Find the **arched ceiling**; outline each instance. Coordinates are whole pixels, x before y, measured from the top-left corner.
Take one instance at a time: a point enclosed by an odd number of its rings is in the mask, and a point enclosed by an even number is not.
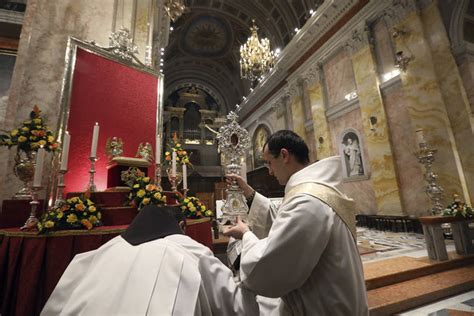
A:
[[[279,48],[283,49],[291,40],[295,33],[295,28],[300,29],[310,16],[310,12],[317,9],[323,0],[215,0],[187,0],[187,6],[190,10],[171,25],[173,29],[169,37],[169,42],[164,59],[165,87],[167,95],[171,94],[179,86],[196,84],[213,92],[218,98],[220,111],[224,114],[231,110],[248,92],[250,85],[248,81],[240,79],[240,72],[239,63],[240,55],[239,50],[241,45],[246,42],[250,34],[250,28],[254,18],[259,29],[258,33],[260,38],[265,37],[269,38],[273,49]]]

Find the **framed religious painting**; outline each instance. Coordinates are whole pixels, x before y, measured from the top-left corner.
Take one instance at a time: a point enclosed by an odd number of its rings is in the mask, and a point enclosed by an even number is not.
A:
[[[268,127],[262,124],[257,127],[254,133],[252,145],[253,150],[254,168],[255,169],[259,168],[264,166],[263,153],[263,148],[270,134]]]
[[[135,157],[140,144],[150,143],[154,148],[162,137],[163,115],[162,95],[163,87],[163,76],[152,69],[115,54],[108,49],[70,37],[67,46],[63,83],[61,94],[61,110],[57,130],[58,139],[62,141],[67,130],[70,136],[69,161],[65,178],[65,192],[82,192],[88,187],[91,176],[91,157],[95,155],[94,181],[97,191],[104,191],[107,186],[107,167],[109,159],[106,149],[107,140],[116,138],[121,140],[121,157]],[[153,174],[153,167],[148,174]]]

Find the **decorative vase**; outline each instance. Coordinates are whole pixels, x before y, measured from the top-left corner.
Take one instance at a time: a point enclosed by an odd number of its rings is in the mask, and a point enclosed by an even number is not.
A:
[[[13,197],[13,199],[32,199],[33,195],[32,194],[30,182],[33,180],[35,168],[35,163],[36,151],[27,151],[27,152],[18,149],[15,158],[15,164],[13,168],[14,173],[23,183],[22,187]]]
[[[170,167],[168,167],[166,171],[168,176],[168,179],[171,185],[171,190],[173,191],[177,191],[177,188],[180,183],[181,183],[183,174],[182,172],[182,168],[181,164],[177,164],[176,167],[176,175],[174,178],[172,175],[172,168]]]

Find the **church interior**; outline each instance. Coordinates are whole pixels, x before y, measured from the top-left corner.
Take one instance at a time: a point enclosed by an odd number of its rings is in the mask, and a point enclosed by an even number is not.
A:
[[[309,148],[310,163],[339,155],[343,174],[339,190],[354,200],[357,225],[357,244],[364,268],[370,315],[474,315],[474,107],[474,0],[443,1],[439,0],[119,0],[94,1],[0,0],[0,253],[0,315],[38,315],[69,262],[77,254],[97,248],[124,231],[139,209],[149,202],[179,204],[184,197],[197,197],[209,212],[191,216],[189,235],[209,247],[225,263],[228,238],[219,233],[218,218],[228,190],[225,174],[237,163],[238,171],[257,192],[280,202],[286,189],[268,172],[262,152],[268,137],[279,130],[291,130],[303,138]],[[46,218],[59,200],[64,201],[86,192],[101,211],[102,219],[92,215],[82,229],[53,230]],[[133,185],[129,187],[123,173],[133,170],[147,174],[160,198],[140,199]],[[239,125],[244,131],[226,147],[222,135],[227,127]],[[43,131],[22,142],[24,128],[37,121],[36,128]],[[27,226],[32,214],[39,218]]]

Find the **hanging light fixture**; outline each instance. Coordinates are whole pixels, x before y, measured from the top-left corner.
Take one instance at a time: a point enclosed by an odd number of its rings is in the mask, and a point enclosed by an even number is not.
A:
[[[246,43],[240,47],[240,64],[241,78],[246,78],[253,82],[260,79],[264,73],[268,71],[274,65],[276,56],[271,50],[269,40],[266,38],[259,40],[257,32],[258,28],[255,23],[255,20],[252,20],[253,26],[250,28],[251,34]]]
[[[165,0],[164,3],[164,7],[166,12],[172,21],[174,22],[184,13],[186,9],[185,0]]]

